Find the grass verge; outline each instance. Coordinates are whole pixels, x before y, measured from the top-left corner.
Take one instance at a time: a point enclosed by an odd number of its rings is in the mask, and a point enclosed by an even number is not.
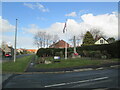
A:
[[[2,70],[3,74],[5,72],[24,72],[24,71],[28,64],[31,60],[31,58],[34,56],[32,55],[28,56],[27,56],[19,58],[16,59],[16,62],[11,61],[7,62],[3,62],[2,65]]]
[[[45,69],[56,68],[63,68],[72,67],[81,66],[94,65],[98,65],[105,64],[109,63],[118,62],[118,59],[114,59],[104,60],[94,60],[86,59],[76,58],[78,59],[74,59],[60,60],[60,62],[58,63],[44,64],[37,64],[36,63],[35,68]]]

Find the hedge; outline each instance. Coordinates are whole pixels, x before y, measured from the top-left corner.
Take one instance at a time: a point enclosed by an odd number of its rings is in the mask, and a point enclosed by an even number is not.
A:
[[[119,56],[120,50],[120,40],[118,41],[117,41],[113,43],[109,44],[95,45],[91,45],[87,46],[77,47],[77,51],[79,54],[83,54],[83,51],[86,51],[84,50],[89,51],[99,51],[103,54],[106,53],[110,55],[112,56],[110,57],[116,58],[120,58],[120,54]]]
[[[97,56],[92,54],[96,54],[94,53],[98,54],[99,53],[100,54],[109,56],[113,58],[120,58],[119,52],[120,50],[120,40],[118,41],[117,41],[113,43],[109,44],[95,45],[90,45],[78,47],[76,49],[78,53],[82,56],[86,56],[84,54],[85,51],[91,54],[91,55],[88,56]],[[52,56],[57,55],[64,56],[65,50],[65,48],[40,48],[37,52],[37,56],[41,57],[46,56]],[[68,48],[68,56],[73,53],[73,48]]]

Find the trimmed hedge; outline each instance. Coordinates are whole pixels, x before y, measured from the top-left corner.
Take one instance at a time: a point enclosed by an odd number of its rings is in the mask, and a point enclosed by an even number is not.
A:
[[[83,51],[85,50],[86,51],[99,51],[103,54],[107,54],[111,55],[112,58],[120,58],[120,54],[119,56],[120,50],[120,40],[118,41],[117,41],[113,43],[109,44],[97,45],[91,45],[87,46],[77,47],[77,52],[82,55],[83,55]]]
[[[119,52],[120,50],[120,40],[118,41],[117,41],[113,43],[109,44],[97,45],[91,45],[87,46],[89,45],[85,46],[77,47],[77,49],[76,49],[78,53],[82,56],[89,57],[100,57],[100,55],[103,56],[105,55],[110,58],[110,57],[113,58],[120,58]],[[37,52],[37,56],[41,57],[48,56],[56,56],[54,55],[64,56],[65,50],[65,48],[40,48]],[[68,56],[70,56],[73,52],[73,48],[68,48]],[[85,52],[89,54],[88,56],[85,56]]]

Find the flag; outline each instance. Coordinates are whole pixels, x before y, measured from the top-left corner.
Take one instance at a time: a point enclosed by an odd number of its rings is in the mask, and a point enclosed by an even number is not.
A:
[[[65,33],[66,27],[66,21],[63,29],[63,33]]]

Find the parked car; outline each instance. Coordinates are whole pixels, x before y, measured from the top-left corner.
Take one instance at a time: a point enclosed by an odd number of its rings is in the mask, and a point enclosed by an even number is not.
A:
[[[12,57],[12,55],[8,53],[4,55],[6,56],[4,57]]]

